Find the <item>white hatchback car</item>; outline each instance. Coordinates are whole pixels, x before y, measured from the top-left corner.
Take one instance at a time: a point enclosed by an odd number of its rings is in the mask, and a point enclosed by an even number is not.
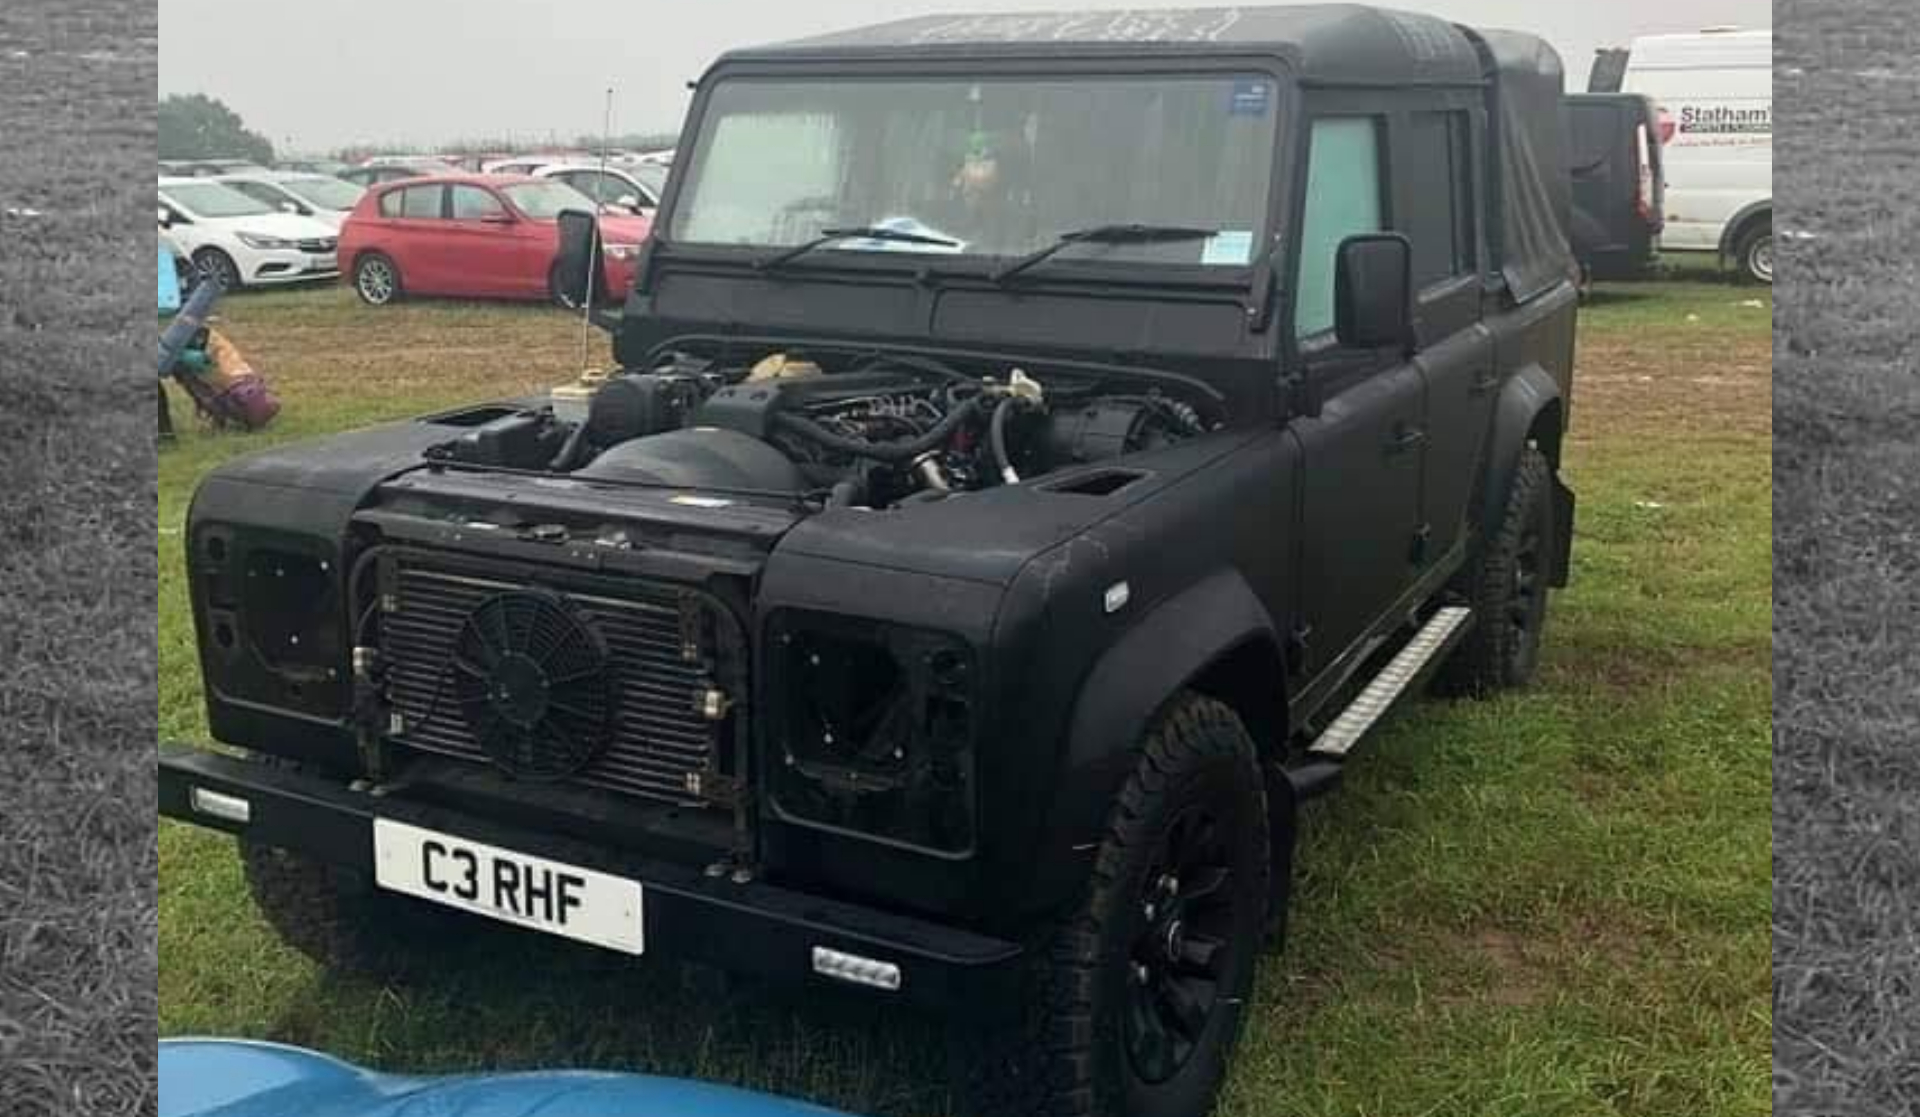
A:
[[[313,218],[328,225],[337,232],[350,212],[366,191],[366,187],[323,174],[268,171],[217,176],[215,180],[229,185],[249,196],[278,210]]]
[[[158,184],[158,224],[190,257],[201,274],[218,278],[227,289],[337,278],[337,231],[315,218],[288,213],[248,196],[229,185],[207,179],[159,177]]]
[[[609,163],[604,168],[597,164],[554,163],[539,167],[531,172],[536,177],[558,179],[599,202],[603,210],[611,208],[617,211],[650,216],[659,206],[659,192],[630,170]]]

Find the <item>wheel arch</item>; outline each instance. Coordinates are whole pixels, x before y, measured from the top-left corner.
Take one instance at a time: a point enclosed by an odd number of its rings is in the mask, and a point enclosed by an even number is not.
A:
[[[1054,781],[1054,798],[1039,848],[1049,851],[1074,850],[1082,857],[1040,856],[1034,899],[1040,907],[1071,901],[1105,827],[1111,803],[1133,768],[1136,750],[1144,732],[1175,697],[1190,690],[1221,702],[1240,716],[1264,763],[1282,756],[1290,731],[1284,649],[1280,629],[1240,572],[1230,568],[1215,572],[1161,602],[1100,654],[1074,696]],[[1291,842],[1292,803],[1271,807],[1272,818],[1286,823],[1281,839]]]
[[[1733,258],[1746,234],[1753,226],[1762,221],[1770,223],[1773,205],[1771,197],[1750,203],[1735,213],[1725,226],[1720,239],[1719,254],[1724,260]]]
[[[1497,401],[1479,513],[1479,539],[1490,539],[1498,530],[1522,454],[1529,445],[1539,448],[1554,473],[1555,526],[1553,586],[1565,586],[1570,564],[1573,495],[1559,480],[1567,418],[1566,399],[1558,381],[1539,364],[1530,364],[1508,379]]]

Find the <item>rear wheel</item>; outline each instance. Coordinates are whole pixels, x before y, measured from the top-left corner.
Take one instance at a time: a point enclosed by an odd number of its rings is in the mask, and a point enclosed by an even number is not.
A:
[[[391,259],[379,253],[368,253],[359,257],[354,264],[353,279],[355,290],[364,302],[373,306],[382,306],[390,304],[400,296],[402,289],[398,268]]]
[[[1469,571],[1463,592],[1470,598],[1475,615],[1473,628],[1441,672],[1440,688],[1453,693],[1480,694],[1526,685],[1537,668],[1546,620],[1550,577],[1550,544],[1555,536],[1551,464],[1536,446],[1526,446],[1514,474],[1503,517],[1495,533],[1487,540],[1477,565]]]
[[[1747,281],[1771,286],[1773,282],[1773,243],[1770,221],[1759,223],[1743,234],[1736,248],[1736,261],[1742,278]]]
[[[1252,741],[1230,708],[1190,693],[1175,699],[1148,733],[1132,776],[1114,805],[1083,904],[1033,946],[1020,1026],[998,1033],[960,1036],[956,1079],[973,1112],[984,1117],[1073,1117],[1100,1114],[1122,1117],[1195,1117],[1211,1109],[1239,1034],[1269,906],[1267,806]]]

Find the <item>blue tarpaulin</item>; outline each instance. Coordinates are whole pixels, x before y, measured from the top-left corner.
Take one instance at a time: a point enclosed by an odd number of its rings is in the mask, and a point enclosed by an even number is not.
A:
[[[164,244],[158,248],[158,310],[161,315],[169,315],[178,311],[182,304],[182,299],[178,272],[172,254]]]

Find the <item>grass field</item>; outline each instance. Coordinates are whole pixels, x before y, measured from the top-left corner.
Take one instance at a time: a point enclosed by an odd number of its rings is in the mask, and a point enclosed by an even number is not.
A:
[[[1920,380],[1912,357],[1920,239],[1920,145],[1911,124],[1920,112],[1920,50],[1911,5],[1900,0],[1856,0],[1848,5],[1789,0],[1781,4],[1776,74],[1783,117],[1780,193],[1793,200],[1783,219],[1800,237],[1784,241],[1784,284],[1775,323],[1777,576],[1774,587],[1777,697],[1775,910],[1776,1112],[1786,1117],[1847,1113],[1897,1115],[1920,1113],[1920,751],[1915,704],[1920,688],[1920,535],[1915,528],[1920,499]]]
[[[1348,790],[1308,816],[1291,950],[1267,962],[1223,1108],[1227,1114],[1667,1115],[1764,1114],[1769,1110],[1770,312],[1764,293],[1701,278],[1603,290],[1584,316],[1569,473],[1581,500],[1574,586],[1557,600],[1542,679],[1531,692],[1486,703],[1430,701],[1400,721],[1350,773]],[[628,968],[604,956],[501,933],[452,944],[423,981],[393,988],[327,977],[278,944],[248,905],[230,840],[169,823],[161,831],[161,1032],[234,1033],[316,1044],[386,1068],[432,1070],[562,1063],[649,1070],[752,1085],[866,1112],[937,1114],[948,1106],[935,1028],[922,1021],[857,1005],[711,995],[714,982],[661,961]],[[232,299],[227,324],[288,404],[273,434],[236,438],[189,434],[161,460],[161,732],[204,739],[178,537],[195,478],[242,450],[496,392],[554,384],[578,368],[577,326],[548,311],[420,306],[365,312],[340,290]]]
[[[0,6],[0,114],[5,120],[7,157],[0,164],[0,470],[0,830],[0,1114],[119,1114],[152,1112],[155,1014],[155,862],[152,753],[155,665],[154,459],[150,367],[154,322],[127,294],[151,284],[150,198],[139,178],[152,159],[155,11],[134,0],[12,0]]]

